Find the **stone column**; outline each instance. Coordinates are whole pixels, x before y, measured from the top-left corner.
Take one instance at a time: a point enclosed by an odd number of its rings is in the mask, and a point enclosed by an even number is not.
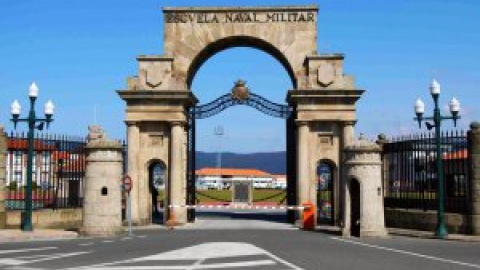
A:
[[[473,235],[480,235],[480,122],[473,122],[470,126],[471,130],[468,132],[469,142],[469,147],[468,152],[470,156],[471,160],[471,167],[470,165],[471,173],[471,186],[470,184],[471,192],[471,231]]]
[[[182,154],[184,150],[184,134],[183,122],[172,122],[170,141],[170,168],[169,179],[170,205],[178,206],[185,205],[186,201],[185,195],[185,175],[183,175],[183,166],[184,162]],[[181,224],[185,224],[187,221],[187,208],[171,208],[169,220],[172,225]]]
[[[389,142],[385,134],[384,135],[383,133],[378,135],[376,143],[381,147],[382,151],[381,155],[382,163],[382,179],[383,195],[385,198],[388,194],[390,189],[389,186],[389,180],[387,176],[389,175],[389,171],[390,161],[386,155],[384,154],[385,152],[385,145]]]
[[[6,191],[6,166],[7,150],[8,152],[7,145],[7,140],[8,138],[2,126],[0,126],[0,229],[6,229],[6,216],[7,218],[5,205]]]
[[[133,184],[131,194],[130,193],[131,199],[132,219],[132,223],[136,225],[143,225],[141,219],[140,215],[141,205],[139,193],[140,182],[139,173],[139,162],[138,164],[139,156],[140,138],[140,134],[138,122],[126,122],[128,131],[127,137],[128,143],[128,149],[127,174],[131,177]]]
[[[298,198],[297,203],[301,204],[305,202],[309,199],[309,171],[308,144],[308,122],[302,121],[297,123],[298,127],[297,146],[297,155],[298,185],[297,190],[298,194]]]
[[[298,121],[297,124],[297,196],[297,204],[301,205],[309,200],[310,191],[309,170],[308,139],[309,129],[308,122],[304,121]],[[296,218],[298,223],[302,216],[300,211],[299,211]]]
[[[381,176],[382,172],[381,152],[381,148],[378,145],[361,137],[356,143],[345,148],[345,175],[347,183],[347,191],[351,192],[350,183],[354,178],[360,183],[360,194],[358,194],[360,201],[360,237],[382,237],[388,235],[385,227],[384,212],[382,190],[382,180]],[[345,212],[344,220],[345,226],[341,232],[346,236],[350,236],[350,224],[357,221],[350,220],[351,203],[350,199],[352,196],[350,193],[349,199],[345,203],[348,214]]]
[[[350,221],[346,217],[350,217],[350,210],[349,206],[350,202],[350,194],[348,190],[348,180],[346,176],[345,177],[344,158],[345,154],[343,150],[346,147],[354,143],[354,127],[357,121],[343,121],[342,144],[340,149],[341,153],[340,155],[342,161],[339,165],[340,175],[340,202],[338,207],[341,211],[339,218],[341,221],[340,226],[342,229],[346,228],[350,228],[350,223],[345,223]]]
[[[122,168],[123,163],[122,154],[122,146],[119,142],[107,140],[103,132],[99,136],[93,137],[89,134],[89,141],[86,147],[87,152],[86,165],[84,194],[83,221],[82,233],[89,236],[110,236],[124,233],[125,231],[122,225],[121,208],[121,190]]]

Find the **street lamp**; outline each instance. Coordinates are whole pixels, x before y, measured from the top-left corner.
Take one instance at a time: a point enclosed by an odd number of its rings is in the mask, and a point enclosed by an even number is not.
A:
[[[442,116],[438,104],[440,92],[440,84],[435,80],[433,80],[430,86],[430,91],[434,101],[434,110],[433,117],[422,117],[425,110],[425,106],[421,99],[417,99],[415,103],[414,108],[416,114],[416,118],[414,118],[418,123],[420,129],[422,121],[428,120],[432,120],[433,124],[425,122],[426,127],[430,130],[435,126],[435,136],[437,167],[437,177],[438,181],[437,194],[438,201],[437,220],[437,227],[435,233],[438,238],[444,239],[448,234],[445,222],[444,210],[444,186],[445,182],[444,180],[442,156],[440,130],[442,120],[453,120],[455,128],[458,119],[460,119],[459,113],[460,109],[460,103],[456,98],[452,98],[449,104],[449,108],[452,116]]]
[[[50,123],[54,120],[52,118],[54,111],[54,106],[51,100],[46,103],[44,107],[45,118],[36,118],[35,109],[34,111],[35,102],[37,98],[39,90],[35,83],[32,83],[29,89],[30,109],[28,118],[19,118],[21,111],[21,107],[18,101],[16,100],[12,103],[11,108],[12,119],[11,120],[14,124],[15,130],[18,122],[24,122],[28,123],[29,130],[28,131],[28,143],[27,166],[27,187],[25,197],[25,215],[23,220],[22,229],[24,231],[33,231],[32,220],[32,184],[33,162],[34,138],[34,129],[43,130],[44,124],[46,123],[48,129]]]

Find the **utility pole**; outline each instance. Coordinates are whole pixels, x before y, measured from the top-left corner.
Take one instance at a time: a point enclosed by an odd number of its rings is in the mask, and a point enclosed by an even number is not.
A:
[[[219,125],[217,125],[214,130],[214,135],[218,137],[218,143],[217,162],[217,167],[219,170],[219,180],[223,186],[222,175],[222,168],[221,170],[222,164],[222,156],[221,158],[222,152],[222,136],[224,135],[224,131],[223,126]]]

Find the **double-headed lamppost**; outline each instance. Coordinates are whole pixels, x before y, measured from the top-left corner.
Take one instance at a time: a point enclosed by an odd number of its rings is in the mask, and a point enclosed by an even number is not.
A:
[[[25,197],[25,214],[23,219],[22,230],[25,231],[33,231],[32,220],[32,185],[33,163],[34,139],[34,133],[35,129],[42,130],[45,123],[49,128],[49,124],[54,120],[52,118],[54,110],[54,106],[51,100],[46,103],[44,107],[45,118],[36,118],[35,109],[34,111],[35,102],[37,98],[39,90],[35,83],[32,83],[29,89],[30,109],[28,118],[19,118],[21,111],[21,107],[18,101],[16,100],[12,103],[11,108],[12,119],[15,129],[18,122],[27,122],[29,127],[28,134],[27,176],[27,187]]]
[[[459,113],[460,107],[460,103],[456,98],[452,98],[449,104],[450,111],[452,116],[442,116],[438,104],[440,92],[440,84],[435,80],[433,80],[430,86],[430,91],[434,101],[434,110],[433,117],[422,117],[425,110],[425,106],[421,99],[416,100],[414,108],[417,117],[414,119],[418,121],[420,129],[422,121],[428,120],[432,120],[433,124],[426,122],[425,124],[429,131],[435,126],[436,161],[437,177],[438,181],[437,192],[438,207],[437,212],[437,227],[435,233],[438,238],[444,239],[448,234],[445,222],[444,210],[444,200],[445,202],[444,189],[445,185],[443,169],[441,142],[441,138],[440,134],[441,124],[442,120],[453,120],[455,126],[458,119],[460,119]]]

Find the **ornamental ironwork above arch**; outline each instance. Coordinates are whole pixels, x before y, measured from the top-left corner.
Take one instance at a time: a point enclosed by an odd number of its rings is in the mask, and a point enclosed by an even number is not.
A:
[[[270,116],[280,118],[287,119],[290,115],[292,111],[291,106],[275,103],[261,96],[251,92],[245,86],[245,82],[241,80],[238,80],[230,93],[224,95],[209,103],[192,107],[189,112],[193,119],[204,119],[215,115],[230,107],[237,105],[246,105],[254,108]]]

